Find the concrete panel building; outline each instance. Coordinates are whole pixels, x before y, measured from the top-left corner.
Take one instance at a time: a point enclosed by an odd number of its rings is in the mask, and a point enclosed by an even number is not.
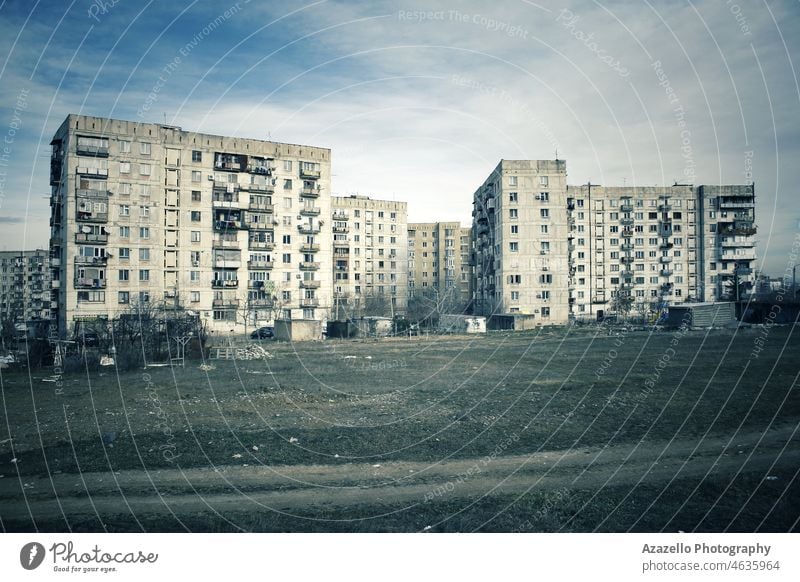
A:
[[[332,315],[333,319],[346,319],[365,315],[388,316],[403,314],[406,308],[406,294],[408,274],[408,267],[405,255],[407,244],[407,203],[373,199],[365,196],[332,197],[333,264],[332,269],[334,300]]]
[[[49,251],[38,249],[26,251],[0,251],[0,320],[21,323],[34,320],[48,320],[50,316],[50,296],[51,292]]]
[[[636,313],[646,316],[672,303],[737,299],[751,287],[753,281],[755,200],[753,185],[727,186],[607,187],[595,185],[567,186],[565,161],[502,161],[473,197],[475,292],[476,313],[486,315],[517,313],[532,315],[537,324],[562,324],[577,319],[599,319],[609,314]]]
[[[471,228],[463,227],[457,222],[434,222],[432,223],[409,223],[408,228],[408,294],[410,298],[417,294],[435,295],[444,302],[449,311],[461,312],[469,305],[471,297],[470,283],[471,279],[470,257],[471,251]]]
[[[295,319],[326,319],[332,303],[330,272],[332,254],[330,226],[319,219],[330,215],[330,149],[188,132],[178,127],[70,114],[52,139],[51,178],[51,255],[54,259],[52,310],[61,336],[70,335],[79,321],[111,318],[138,305],[154,303],[166,306],[181,306],[200,313],[212,330],[241,330],[280,317]]]

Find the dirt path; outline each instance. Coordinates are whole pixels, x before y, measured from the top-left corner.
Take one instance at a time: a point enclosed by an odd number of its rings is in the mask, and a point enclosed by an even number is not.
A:
[[[728,445],[728,436],[704,439],[695,452],[696,440],[681,440],[617,446],[600,449],[579,449],[490,458],[464,459],[434,464],[418,462],[392,462],[379,465],[342,463],[338,465],[264,467],[227,465],[220,467],[108,473],[60,474],[47,478],[0,479],[0,516],[5,523],[33,516],[36,520],[58,518],[63,512],[70,516],[190,513],[240,511],[309,509],[319,505],[333,506],[415,504],[453,498],[472,498],[488,495],[522,493],[528,490],[597,489],[604,485],[665,484],[674,477],[699,477],[709,473],[717,480],[727,480],[739,471],[762,473],[765,478],[773,466],[797,468],[800,458],[800,439],[795,426],[785,426],[767,431],[740,434]]]

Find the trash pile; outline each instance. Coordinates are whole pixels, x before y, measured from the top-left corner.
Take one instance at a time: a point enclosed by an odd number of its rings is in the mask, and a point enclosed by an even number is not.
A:
[[[269,352],[259,345],[252,344],[242,348],[237,348],[235,352],[235,360],[259,360],[272,359],[273,357]]]

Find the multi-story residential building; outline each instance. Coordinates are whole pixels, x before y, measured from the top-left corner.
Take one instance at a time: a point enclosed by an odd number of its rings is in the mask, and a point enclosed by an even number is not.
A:
[[[609,313],[636,312],[645,315],[671,303],[734,299],[752,284],[754,253],[754,193],[752,185],[730,186],[606,187],[589,184],[575,187],[566,185],[566,164],[563,160],[547,161],[502,161],[474,196],[475,286],[476,313],[520,313],[532,315],[539,324],[562,324],[574,319],[600,319]]]
[[[463,227],[457,222],[435,222],[433,223],[408,223],[408,294],[410,298],[417,294],[436,295],[449,311],[461,311],[467,308],[471,298],[470,285],[471,228]]]
[[[345,197],[332,197],[333,264],[334,319],[365,315],[384,315],[389,316],[404,313],[406,308],[407,264],[404,256],[407,248],[407,203],[373,199],[358,194]]]
[[[319,217],[330,215],[330,153],[328,149],[190,132],[170,126],[84,116],[69,115],[53,137],[51,167],[51,255],[53,259],[53,311],[61,336],[69,334],[80,320],[111,318],[138,305],[152,303],[183,307],[200,313],[212,329],[228,331],[275,318],[324,319],[331,308],[331,232]]]
[[[35,320],[48,320],[50,316],[50,263],[48,251],[38,249],[27,251],[0,251],[0,319],[20,323]]]

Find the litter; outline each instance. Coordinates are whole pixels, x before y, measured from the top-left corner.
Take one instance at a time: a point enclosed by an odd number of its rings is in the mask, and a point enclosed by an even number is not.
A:
[[[232,459],[233,458],[239,459],[237,458],[242,458],[242,455],[238,453],[232,455]]]
[[[771,476],[767,476],[766,479],[768,481],[773,481],[778,480],[778,478],[777,476],[769,475]]]
[[[297,438],[293,437],[290,437],[289,442],[290,443],[295,443],[299,442]]]

